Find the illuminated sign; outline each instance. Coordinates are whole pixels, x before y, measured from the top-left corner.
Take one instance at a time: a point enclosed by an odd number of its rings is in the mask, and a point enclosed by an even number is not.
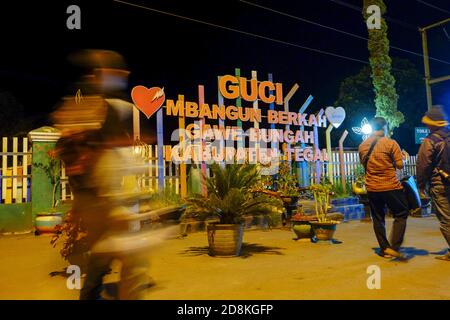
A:
[[[273,143],[295,145],[295,148],[286,148],[287,157],[296,161],[327,161],[328,157],[325,149],[319,151],[314,131],[316,127],[326,128],[328,122],[337,129],[345,119],[345,110],[341,108],[328,107],[317,114],[309,114],[289,111],[287,107],[280,111],[273,108],[262,107],[266,104],[284,105],[283,84],[270,81],[259,81],[231,75],[219,76],[218,87],[220,96],[224,98],[221,103],[206,104],[202,98],[197,101],[190,101],[180,95],[177,100],[165,98],[164,90],[156,87],[148,89],[143,86],[134,87],[131,94],[136,107],[140,110],[149,118],[160,109],[165,100],[165,115],[180,118],[179,129],[172,134],[172,140],[177,139],[179,143],[166,152],[166,160],[179,161],[184,163],[213,162],[219,162],[238,159],[245,161],[260,163],[266,163],[280,157],[279,148],[267,147]],[[229,103],[223,103],[224,99],[234,100],[239,98],[248,102],[252,102],[252,106],[244,107]],[[241,125],[224,125],[224,122],[252,122],[254,126],[244,131]],[[242,147],[235,148],[235,141],[248,141],[248,147]],[[194,123],[185,125],[184,119],[195,119]],[[271,129],[260,128],[260,124],[271,124]],[[277,129],[272,125],[284,125],[285,129]],[[255,107],[256,102],[262,103]],[[158,125],[163,126],[158,119]]]

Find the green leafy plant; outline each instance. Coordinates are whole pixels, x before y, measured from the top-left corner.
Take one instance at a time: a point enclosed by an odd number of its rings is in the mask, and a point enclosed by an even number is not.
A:
[[[280,210],[273,210],[268,217],[270,227],[275,227],[279,226],[282,222],[282,211]]]
[[[66,260],[68,260],[70,255],[75,254],[83,253],[88,251],[88,245],[86,241],[87,230],[84,227],[80,216],[74,215],[72,211],[69,211],[64,218],[64,222],[61,226],[57,226],[57,233],[53,237],[50,243],[55,248],[58,242],[62,237],[63,241],[60,251],[61,256]]]
[[[365,178],[365,170],[362,164],[358,164],[355,171],[356,179],[357,180],[361,180],[362,182]]]
[[[272,190],[273,188],[274,181],[273,177],[269,175],[264,175],[266,176],[261,176],[258,182],[255,186],[254,188],[258,190]]]
[[[282,204],[280,200],[273,198],[261,193],[253,192],[253,188],[259,183],[259,173],[256,165],[244,164],[231,164],[224,167],[215,164],[210,167],[212,177],[205,177],[207,186],[208,196],[204,196],[197,194],[187,199],[186,204],[187,204],[186,211],[182,218],[187,218],[191,217],[203,220],[214,217],[219,219],[221,224],[239,224],[243,222],[244,215],[269,215],[275,211],[282,209]]]
[[[279,166],[279,171],[277,181],[278,187],[278,191],[282,193],[283,196],[298,196],[299,194],[297,186],[297,179],[296,174],[292,172],[292,169],[290,165],[287,161],[282,161]]]
[[[336,198],[344,198],[353,196],[353,195],[352,191],[351,193],[352,187],[351,183],[347,182],[345,184],[346,189],[344,192],[344,187],[341,181],[337,180],[332,187],[333,197]]]
[[[53,212],[57,204],[56,196],[56,192],[58,187],[60,183],[60,161],[58,158],[54,149],[47,150],[48,163],[44,164],[39,162],[34,162],[33,164],[34,166],[43,170],[49,178],[52,185],[52,193],[51,208]]]
[[[149,199],[148,200],[148,204],[151,210],[154,210],[170,206],[182,205],[183,203],[181,197],[172,190],[170,188],[166,188],[162,191],[153,193]]]
[[[355,182],[352,185],[352,190],[355,195],[359,195],[366,194],[367,192],[365,188],[365,171],[364,167],[360,164],[358,164],[358,165],[355,172],[356,178]]]

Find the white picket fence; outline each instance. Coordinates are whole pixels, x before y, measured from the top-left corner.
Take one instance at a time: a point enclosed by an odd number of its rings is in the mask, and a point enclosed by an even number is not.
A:
[[[145,190],[153,192],[162,191],[159,190],[158,181],[159,174],[158,167],[158,149],[156,145],[148,145],[146,151],[145,158],[145,162],[147,165],[143,173],[137,176],[125,177],[124,178],[122,183],[132,187],[136,185],[142,190]],[[180,168],[179,164],[176,164],[171,161],[166,161],[166,152],[169,152],[167,147],[163,147],[164,189],[169,188],[177,194],[180,194],[180,188],[181,184],[180,179]],[[71,192],[64,164],[62,162],[61,169],[61,200],[64,201],[73,199],[73,195]]]
[[[360,164],[359,155],[358,151],[344,151],[344,174],[347,182],[355,182],[357,175],[357,169]],[[339,159],[339,155],[338,151],[332,151],[332,155],[331,160],[329,163],[323,163],[321,167],[321,176],[328,176],[328,169],[330,168],[332,175],[333,181],[337,181],[340,180],[341,174],[340,164]],[[414,156],[409,156],[406,160],[405,168],[403,170],[404,175],[416,176],[416,167],[417,155]],[[310,174],[311,180],[313,183],[315,176],[315,166],[310,166]],[[329,168],[328,164],[330,164]]]
[[[154,190],[158,190],[158,150],[156,145],[150,145],[148,150],[149,156],[148,165],[148,169],[145,174],[143,174],[141,178],[144,183],[142,186]],[[344,151],[344,175],[346,176],[346,180],[351,183],[355,181],[357,177],[357,169],[360,164],[359,159],[359,155],[357,151]],[[168,184],[174,187],[177,194],[179,194],[180,182],[179,169],[179,165],[172,162],[164,160],[164,185],[166,187]],[[332,151],[332,155],[330,163],[334,182],[340,180],[341,175],[340,168],[339,155],[338,151]],[[409,156],[406,163],[403,174],[415,176],[416,172],[416,162],[417,156]],[[314,183],[316,175],[316,165],[312,163],[309,163],[308,168],[310,183]],[[321,163],[321,177],[328,176],[328,162]],[[164,155],[164,159],[168,148],[166,145],[163,149]]]
[[[31,180],[32,158],[32,152],[28,138],[9,137],[3,137],[1,141],[0,156],[2,160],[0,175],[1,192],[0,197],[1,203],[6,204],[31,202]],[[61,173],[61,199],[64,200],[73,199],[73,198],[65,171],[64,165],[62,162]]]
[[[61,196],[61,200],[64,201],[69,200],[73,200],[73,195],[70,189],[69,180],[66,174],[66,170],[65,166],[63,162],[61,162],[61,171],[60,182]]]
[[[28,139],[15,137],[11,138],[3,137],[1,141],[0,154],[2,161],[0,175],[1,195],[0,199],[3,204],[31,202],[31,178],[32,154]],[[144,190],[155,191],[159,191],[158,180],[158,149],[156,145],[149,145],[146,151],[146,155],[145,160],[148,165],[144,172],[140,175],[132,178],[139,187]],[[357,151],[344,151],[344,172],[341,173],[339,162],[339,156],[337,151],[333,151],[330,164],[333,180],[338,181],[343,173],[347,182],[354,182],[356,178],[356,174],[359,163],[359,156]],[[176,194],[180,194],[181,184],[188,181],[180,181],[180,165],[166,160],[166,154],[170,150],[168,146],[164,146],[163,151],[163,162],[164,188],[171,188]],[[61,201],[72,200],[73,196],[63,162],[61,168]],[[414,176],[416,173],[416,166],[417,156],[409,156],[403,173]],[[315,181],[316,173],[316,165],[311,163],[308,167],[309,177],[312,184]],[[321,163],[321,177],[328,176],[328,163]]]
[[[148,167],[145,171],[138,179],[140,187],[154,191],[158,191],[158,179],[159,175],[158,168],[158,150],[157,145],[149,145],[149,155],[146,160]],[[164,170],[163,174],[164,178],[164,188],[171,188],[176,194],[180,194],[180,165],[175,163],[171,161],[166,161],[166,154],[170,150],[169,146],[164,146],[162,150],[163,150],[163,166]]]
[[[31,158],[31,152],[29,145],[28,138],[24,138],[12,137],[14,138],[3,137],[1,141],[0,156],[2,160],[0,176],[1,175],[0,184],[1,182],[1,203],[5,204],[29,202],[31,201],[30,193],[31,181],[31,167],[32,163]]]

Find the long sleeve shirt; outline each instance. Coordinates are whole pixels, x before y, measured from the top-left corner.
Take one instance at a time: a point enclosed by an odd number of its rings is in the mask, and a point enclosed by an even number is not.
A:
[[[402,189],[402,186],[396,174],[396,167],[395,163],[402,161],[402,154],[399,146],[397,142],[389,138],[380,136],[379,139],[374,148],[367,164],[365,180],[367,191],[372,192],[381,192],[393,190]],[[362,143],[359,147],[359,153],[361,164],[367,155],[371,145],[375,138],[375,134],[374,134]]]

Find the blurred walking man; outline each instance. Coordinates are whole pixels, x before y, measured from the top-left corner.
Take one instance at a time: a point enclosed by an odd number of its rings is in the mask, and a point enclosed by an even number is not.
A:
[[[359,146],[360,161],[366,170],[365,180],[371,212],[375,234],[381,250],[380,254],[384,257],[389,258],[404,258],[399,249],[403,241],[406,228],[408,213],[408,206],[406,197],[401,184],[396,175],[396,169],[402,169],[404,165],[401,150],[397,142],[387,137],[387,123],[385,119],[380,117],[376,117],[370,122],[373,130],[372,135]],[[388,241],[386,234],[385,219],[386,207],[388,207],[394,216],[394,221],[391,236],[391,241]]]
[[[120,91],[125,83],[128,72],[119,67],[123,64],[121,55],[111,51],[99,50],[85,50],[75,54],[72,58],[76,64],[88,68],[91,72],[84,76],[81,85],[85,95],[78,101],[71,97],[64,99],[62,104],[52,115],[55,127],[61,130],[61,137],[57,147],[60,157],[64,161],[74,199],[72,207],[72,214],[75,221],[81,221],[86,232],[83,241],[85,245],[82,249],[89,252],[85,268],[86,278],[80,293],[80,300],[88,300],[101,299],[102,285],[102,279],[110,270],[110,265],[114,258],[110,255],[94,255],[91,249],[113,229],[113,222],[110,216],[114,209],[122,205],[115,195],[120,191],[123,171],[109,159],[121,160],[116,150],[118,145],[124,142],[125,132],[119,120],[118,112],[107,102],[106,97],[112,91]]]
[[[449,178],[450,172],[450,132],[448,118],[441,106],[435,106],[425,114],[421,121],[429,128],[431,132],[423,141],[418,152],[417,167],[417,180],[419,189],[422,197],[426,197],[428,193],[426,189],[429,189],[429,194],[432,200],[435,213],[440,222],[440,229],[448,245],[449,251],[444,255],[436,258],[441,260],[450,261],[450,184]]]

